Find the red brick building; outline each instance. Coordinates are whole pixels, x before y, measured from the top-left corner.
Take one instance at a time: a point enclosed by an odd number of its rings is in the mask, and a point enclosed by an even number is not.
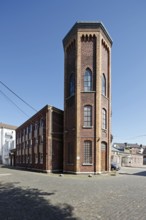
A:
[[[71,173],[94,173],[94,174],[110,170],[110,154],[111,132],[111,51],[112,41],[107,31],[101,22],[77,22],[67,34],[63,41],[64,49],[64,69],[65,67],[64,74],[64,150],[63,171]]]
[[[47,171],[51,172],[60,171],[79,174],[80,173],[94,173],[94,174],[110,170],[110,164],[111,152],[110,148],[111,140],[111,53],[112,41],[107,31],[101,22],[77,22],[67,34],[63,41],[64,51],[64,112],[51,106],[46,106],[27,121],[16,130],[17,136],[17,157],[16,165],[26,168]]]
[[[17,128],[16,133],[16,166],[22,167],[26,169],[39,170],[43,171],[52,172],[62,171],[63,167],[63,111],[51,106],[47,105],[32,117],[19,127]]]

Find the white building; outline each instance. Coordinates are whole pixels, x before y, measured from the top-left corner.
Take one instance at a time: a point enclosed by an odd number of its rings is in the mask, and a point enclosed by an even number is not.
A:
[[[17,131],[15,131],[17,127],[15,126],[5,124],[1,123],[0,124],[0,164],[9,165],[10,165],[10,159],[9,155],[10,151],[11,150],[15,148],[16,148],[16,144],[15,142],[16,138],[16,134],[15,132]]]

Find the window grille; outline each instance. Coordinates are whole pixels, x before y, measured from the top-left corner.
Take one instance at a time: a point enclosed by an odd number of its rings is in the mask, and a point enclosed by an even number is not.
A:
[[[102,109],[102,129],[107,129],[107,113],[105,109]]]
[[[84,164],[92,164],[92,142],[90,141],[85,141],[84,144]]]
[[[104,74],[102,74],[102,95],[106,96],[106,79]]]
[[[89,127],[92,126],[92,106],[84,106],[84,125],[85,127]]]
[[[92,91],[92,74],[90,70],[88,69],[86,69],[84,76],[84,90],[85,92]]]

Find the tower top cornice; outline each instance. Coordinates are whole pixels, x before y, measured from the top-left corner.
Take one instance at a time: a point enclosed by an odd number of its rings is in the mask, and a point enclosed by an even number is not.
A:
[[[77,21],[69,31],[65,37],[64,36],[63,43],[64,47],[66,44],[66,43],[71,36],[72,35],[78,32],[78,31],[82,31],[83,29],[88,30],[88,29],[92,30],[90,29],[94,30],[95,28],[95,31],[101,29],[111,44],[111,46],[113,42],[108,32],[102,22],[96,21]]]

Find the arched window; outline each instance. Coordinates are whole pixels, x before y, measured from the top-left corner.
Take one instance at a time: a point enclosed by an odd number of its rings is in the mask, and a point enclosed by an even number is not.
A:
[[[70,97],[72,95],[74,95],[75,91],[75,80],[73,72],[70,77],[69,84],[69,93]]]
[[[102,95],[106,96],[106,78],[103,72],[102,77]]]
[[[92,106],[88,105],[84,106],[84,126],[87,127],[91,127],[92,125]]]
[[[107,113],[106,109],[103,108],[102,111],[102,129],[107,129]]]
[[[92,142],[90,141],[84,141],[84,159],[83,163],[86,164],[92,164]]]
[[[88,69],[86,69],[84,76],[84,91],[92,91],[92,74],[90,70]]]

